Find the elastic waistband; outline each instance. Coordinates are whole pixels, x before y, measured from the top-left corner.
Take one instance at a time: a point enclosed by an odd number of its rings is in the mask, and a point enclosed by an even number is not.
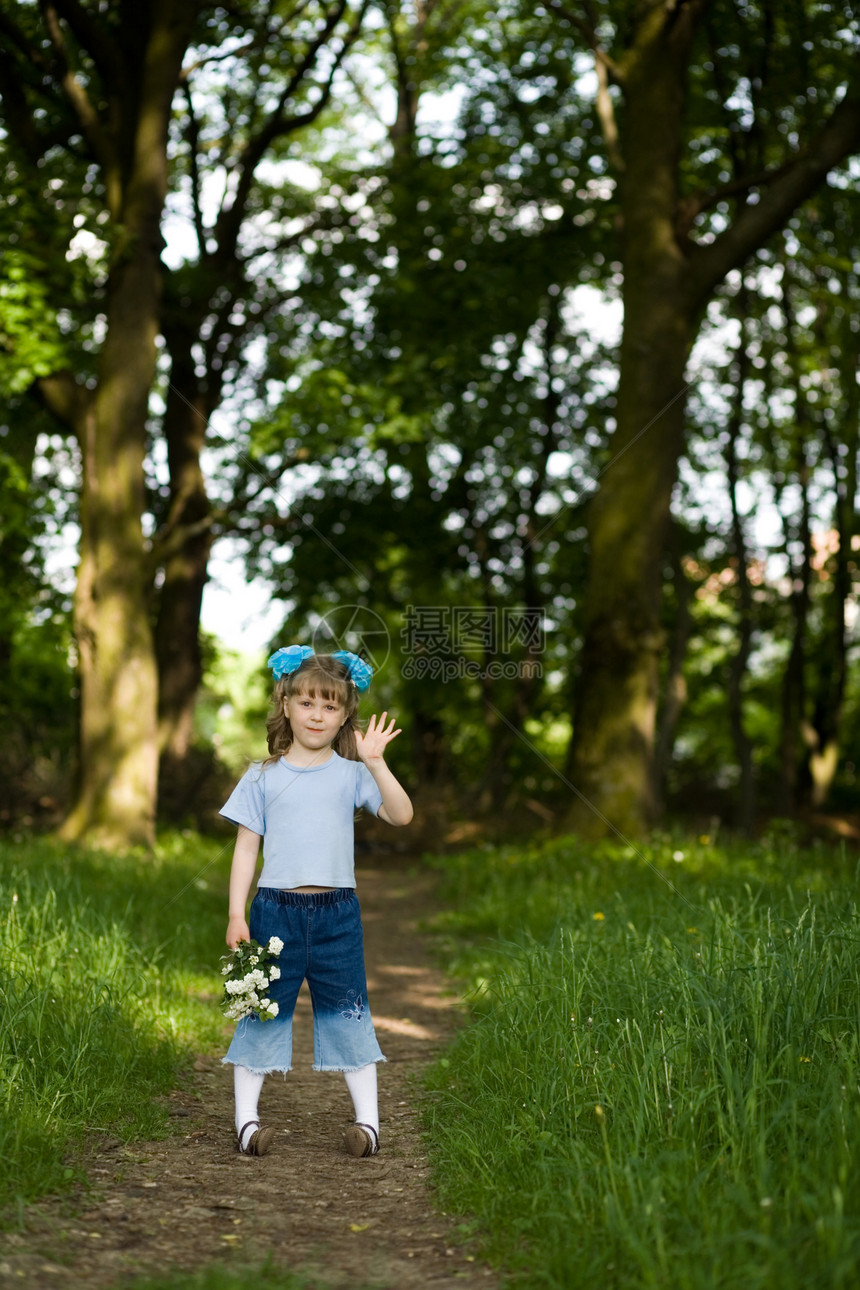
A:
[[[301,907],[318,907],[331,906],[356,897],[355,889],[349,888],[343,888],[317,892],[305,892],[265,887],[257,887],[257,894],[267,900],[283,905]]]

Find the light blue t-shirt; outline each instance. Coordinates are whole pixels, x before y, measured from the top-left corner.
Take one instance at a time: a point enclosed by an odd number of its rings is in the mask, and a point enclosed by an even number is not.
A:
[[[370,771],[362,762],[344,759],[334,752],[321,766],[296,767],[281,759],[268,765],[254,763],[243,776],[219,813],[235,824],[244,826],[263,837],[263,868],[257,885],[287,889],[310,885],[354,888],[354,813],[360,806],[377,814],[383,797]]]

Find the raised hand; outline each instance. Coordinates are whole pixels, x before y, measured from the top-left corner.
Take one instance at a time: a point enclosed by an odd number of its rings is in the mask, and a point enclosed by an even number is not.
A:
[[[387,712],[383,712],[378,721],[375,713],[368,722],[367,730],[362,734],[359,730],[355,730],[356,750],[361,760],[366,763],[383,759],[385,750],[389,742],[402,732],[400,728],[395,729],[395,719],[392,717],[386,728]]]

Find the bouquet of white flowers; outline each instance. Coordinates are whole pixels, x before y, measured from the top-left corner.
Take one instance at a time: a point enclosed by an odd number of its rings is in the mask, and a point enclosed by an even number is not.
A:
[[[222,1001],[222,1007],[228,1019],[237,1020],[255,1013],[262,1020],[272,1019],[278,1015],[278,1004],[267,996],[266,992],[271,982],[280,978],[280,968],[269,960],[278,956],[283,948],[283,942],[273,935],[265,948],[254,941],[241,941],[230,955],[222,957],[221,973],[224,978],[224,997]]]

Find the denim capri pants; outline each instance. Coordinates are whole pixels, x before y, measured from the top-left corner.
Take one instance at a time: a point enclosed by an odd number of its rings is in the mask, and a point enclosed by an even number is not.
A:
[[[302,981],[307,978],[313,1009],[314,1069],[320,1071],[352,1071],[385,1059],[378,1045],[368,1005],[363,946],[363,933],[357,894],[350,888],[311,893],[260,887],[257,891],[250,908],[249,927],[251,938],[265,946],[273,935],[279,937],[285,945],[276,961],[282,975],[268,987],[268,996],[279,1004],[278,1016],[263,1022],[255,1015],[240,1019],[223,1062],[244,1066],[255,1073],[288,1072],[292,1063],[292,1017]]]

